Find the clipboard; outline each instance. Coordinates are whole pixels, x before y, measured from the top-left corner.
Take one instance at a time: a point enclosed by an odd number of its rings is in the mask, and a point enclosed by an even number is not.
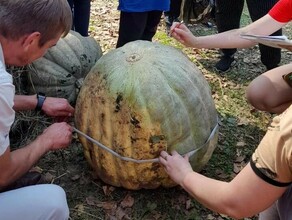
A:
[[[288,37],[284,35],[278,36],[271,36],[257,35],[245,34],[241,34],[240,37],[244,39],[248,40],[265,45],[272,47],[279,48],[281,48],[288,49],[290,46],[292,51],[292,41],[287,38]]]

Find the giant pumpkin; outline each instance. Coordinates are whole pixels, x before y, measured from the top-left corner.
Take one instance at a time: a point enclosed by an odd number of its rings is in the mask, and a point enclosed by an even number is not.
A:
[[[208,84],[201,72],[182,52],[172,47],[145,41],[134,41],[120,48],[111,51],[101,57],[85,79],[76,103],[75,121],[77,129],[92,138],[93,141],[79,134],[80,140],[84,148],[86,158],[97,174],[103,181],[109,184],[135,190],[143,188],[152,189],[160,186],[167,187],[175,186],[174,182],[169,178],[160,163],[156,161],[144,162],[140,160],[156,159],[162,150],[170,151],[175,150],[181,154],[185,154],[192,151],[197,151],[189,158],[193,168],[198,171],[208,162],[216,145],[218,136],[217,125],[217,114]],[[94,141],[98,142],[115,152],[118,156],[107,150],[98,146]],[[130,158],[137,161],[125,160],[120,157]]]
[[[29,79],[29,92],[35,94],[33,93],[43,92],[48,96],[66,98],[72,103],[75,103],[77,95],[85,77],[96,62],[102,55],[101,47],[95,39],[91,37],[83,37],[78,32],[70,31],[66,37],[60,39],[56,45],[48,50],[44,57],[38,59],[28,66]]]

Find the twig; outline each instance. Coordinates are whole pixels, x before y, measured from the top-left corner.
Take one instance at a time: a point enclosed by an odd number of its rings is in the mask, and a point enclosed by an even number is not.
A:
[[[55,178],[50,182],[53,183],[54,183],[54,181],[68,174],[66,173],[64,173],[59,176]]]

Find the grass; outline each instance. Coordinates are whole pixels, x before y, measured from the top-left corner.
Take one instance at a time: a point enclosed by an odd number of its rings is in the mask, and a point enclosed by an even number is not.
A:
[[[161,188],[153,190],[144,190],[134,191],[113,187],[102,182],[93,173],[83,155],[82,145],[75,138],[68,149],[47,154],[38,164],[43,170],[44,174],[53,176],[52,181],[66,189],[70,210],[70,216],[72,220],[119,219],[151,220],[156,219],[182,220],[191,219],[196,220],[231,219],[206,209],[179,187],[167,189]],[[218,50],[210,50],[204,49],[198,50],[186,48],[167,35],[162,25],[155,36],[155,41],[181,49],[201,70],[209,83],[216,106],[220,120],[220,131],[218,144],[209,162],[201,172],[205,175],[212,178],[227,181],[231,180],[248,161],[252,153],[260,141],[272,116],[267,113],[256,111],[248,104],[245,98],[245,91],[247,86],[253,79],[264,71],[264,67],[260,62],[258,48],[242,49],[236,55],[237,64],[228,73],[222,74],[216,72],[213,68],[219,56]],[[111,43],[116,41],[112,38],[115,34],[111,27],[117,27],[117,18],[106,14],[115,10],[117,2],[112,0],[97,1],[93,0],[93,4],[102,4],[93,9],[92,16],[98,16],[91,21],[90,30],[96,39],[100,40],[105,52],[113,47]],[[197,26],[192,29],[196,35],[215,33],[217,29]],[[245,8],[242,18],[242,25],[248,24],[250,20]],[[104,37],[104,33],[111,33]],[[97,33],[97,29],[102,31]],[[289,56],[287,60],[292,60]]]

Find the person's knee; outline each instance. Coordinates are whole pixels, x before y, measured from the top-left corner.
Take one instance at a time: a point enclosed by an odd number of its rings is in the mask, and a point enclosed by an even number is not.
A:
[[[69,210],[66,197],[65,191],[60,187],[56,185],[50,184],[39,184],[25,187],[1,193],[0,200],[1,205],[0,208],[0,219],[27,219],[34,220],[38,219],[47,220],[68,220],[69,216]],[[13,211],[15,210],[10,207],[17,207],[17,212]]]
[[[58,205],[53,205],[51,206],[52,214],[50,219],[53,220],[57,219],[64,220],[68,220],[69,218],[69,209],[67,205],[68,204],[63,203],[63,204],[56,206]]]
[[[252,81],[249,85],[246,91],[246,97],[248,102],[257,109],[263,111],[265,111],[273,113],[282,113],[291,103],[290,98],[284,97],[285,96],[283,91],[286,90],[289,92],[291,88],[287,89],[283,89],[283,87],[281,84],[278,79],[271,80],[271,77],[269,77],[265,75],[261,75]]]
[[[48,197],[46,204],[47,209],[49,218],[47,219],[56,219],[65,220],[69,218],[69,210],[67,202],[66,197],[65,191],[60,187],[52,184],[53,185],[47,185],[47,189],[45,191]]]
[[[262,88],[262,86],[255,81],[252,81],[247,88],[246,93],[246,98],[249,103],[257,109],[261,110],[265,110],[267,104],[266,103],[266,93],[264,88]]]

